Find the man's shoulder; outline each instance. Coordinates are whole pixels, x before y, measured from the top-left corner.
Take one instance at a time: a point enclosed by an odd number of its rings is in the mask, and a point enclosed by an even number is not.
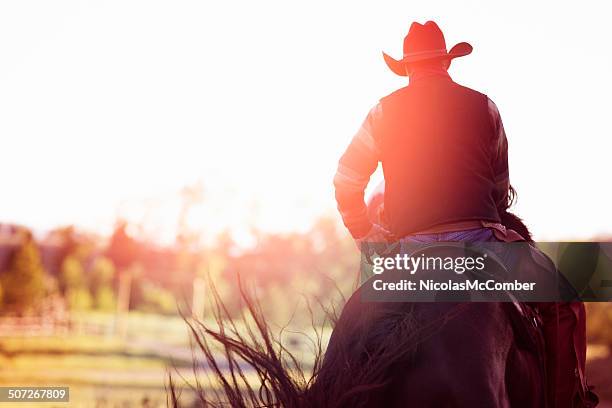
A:
[[[484,98],[488,99],[488,96],[484,93],[464,85],[453,82],[455,85],[456,86],[466,92],[483,97]]]
[[[486,94],[466,86],[453,81],[448,81],[447,83],[450,87],[463,93],[479,97],[486,100],[490,100]],[[410,93],[414,87],[414,86],[409,85],[398,89],[379,99],[381,103],[387,102],[395,99],[400,98]]]
[[[409,92],[410,85],[403,87],[396,90],[390,93],[385,96],[381,97],[379,101],[380,103],[384,103],[399,96],[403,95]]]

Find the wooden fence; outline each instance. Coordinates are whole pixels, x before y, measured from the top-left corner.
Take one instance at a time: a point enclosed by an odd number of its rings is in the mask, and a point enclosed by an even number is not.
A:
[[[3,317],[0,317],[0,337],[29,336],[52,336],[77,334],[82,335],[105,336],[114,335],[116,330],[115,319],[106,319],[106,321],[89,321],[83,316],[73,316],[68,314],[62,317],[50,316]]]

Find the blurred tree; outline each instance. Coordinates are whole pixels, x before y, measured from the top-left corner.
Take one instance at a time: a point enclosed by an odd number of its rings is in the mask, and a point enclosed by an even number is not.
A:
[[[66,292],[65,296],[68,306],[72,310],[76,310],[81,311],[91,309],[93,302],[92,297],[87,287],[81,286],[83,287],[69,288]]]
[[[76,232],[73,226],[69,225],[69,226],[60,227],[55,229],[51,231],[49,235],[58,241],[61,247],[62,259],[76,251],[78,245],[78,241],[76,237]]]
[[[111,285],[115,274],[115,267],[112,261],[108,258],[104,256],[99,256],[95,258],[95,259],[91,268],[90,275],[90,285],[94,288],[100,286]]]
[[[68,255],[61,264],[60,284],[69,307],[72,310],[86,310],[92,308],[93,300],[88,287],[82,263],[78,257],[74,255]]]
[[[120,272],[125,269],[130,267],[133,263],[137,261],[140,253],[138,244],[127,232],[127,223],[123,221],[118,221],[116,227],[110,240],[110,243],[106,251],[106,255],[111,259],[116,267]]]
[[[1,283],[3,290],[3,304],[6,311],[21,313],[26,313],[31,311],[38,304],[45,294],[45,273],[37,246],[31,234],[25,232],[20,246],[12,255],[9,265],[8,270],[3,273],[1,277]]]
[[[90,290],[94,295],[94,303],[96,308],[105,311],[112,311],[116,306],[116,299],[112,284],[115,274],[115,267],[112,261],[108,258],[104,256],[99,256],[95,258],[89,274],[89,284]]]
[[[73,289],[85,286],[85,279],[83,267],[81,262],[75,255],[67,255],[63,261],[60,269],[60,287],[63,292]]]
[[[141,279],[137,281],[140,294],[140,300],[136,308],[141,311],[164,314],[174,314],[177,312],[176,301],[171,292],[152,282],[147,280]]]
[[[96,289],[94,293],[94,298],[95,308],[99,310],[107,312],[111,312],[115,311],[116,307],[116,298],[114,290],[108,286],[103,286]]]
[[[117,269],[118,275],[118,285],[116,307],[117,318],[116,331],[121,338],[127,336],[127,320],[126,316],[130,306],[130,296],[131,292],[133,268],[137,266],[141,251],[138,244],[127,232],[127,223],[124,221],[118,221],[115,229],[111,238],[110,243],[106,251],[106,255],[112,260]]]

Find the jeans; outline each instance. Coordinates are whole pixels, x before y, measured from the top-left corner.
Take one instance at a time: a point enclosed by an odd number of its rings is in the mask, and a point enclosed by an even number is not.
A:
[[[494,241],[496,240],[491,229],[487,228],[477,228],[463,231],[447,232],[428,234],[418,234],[406,236],[400,240],[401,242],[412,243],[422,243],[445,242],[473,242]]]

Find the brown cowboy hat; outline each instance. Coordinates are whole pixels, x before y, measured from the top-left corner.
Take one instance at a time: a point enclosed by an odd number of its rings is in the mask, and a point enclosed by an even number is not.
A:
[[[460,42],[447,51],[446,44],[443,33],[435,22],[431,21],[427,21],[424,25],[417,22],[412,23],[408,33],[404,39],[403,48],[403,57],[400,61],[395,59],[383,52],[384,59],[389,68],[396,74],[402,76],[407,76],[406,65],[414,62],[433,59],[444,59],[449,60],[470,54],[473,48],[468,42]]]

